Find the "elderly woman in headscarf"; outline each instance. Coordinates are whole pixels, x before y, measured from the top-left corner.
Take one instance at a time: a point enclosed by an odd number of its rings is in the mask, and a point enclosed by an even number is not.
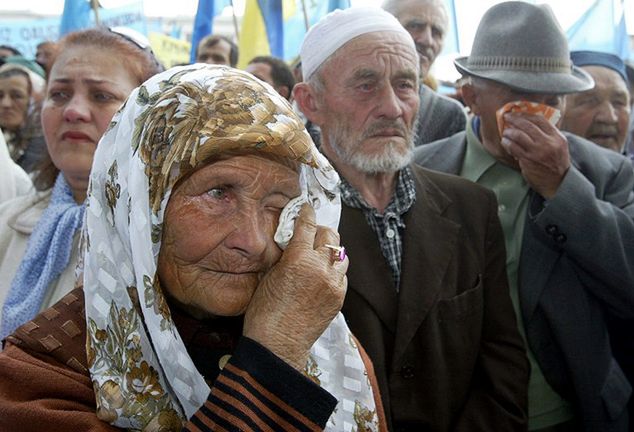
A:
[[[340,208],[336,172],[318,152],[290,105],[266,84],[241,71],[225,67],[199,64],[171,69],[152,78],[135,90],[115,117],[96,151],[89,189],[84,235],[83,290],[76,290],[8,337],[0,359],[0,429],[40,430],[54,423],[61,430],[224,430],[384,430],[383,412],[371,364],[350,332],[339,311],[345,294],[348,261],[336,231]],[[28,420],[21,414],[29,409]]]
[[[2,134],[0,132],[0,184],[3,184],[0,188],[0,203],[25,194],[31,190],[33,186],[30,178],[26,172],[18,165],[14,162],[9,153],[6,143]]]
[[[44,70],[36,63],[19,56],[6,57],[6,63],[0,67],[0,126],[12,159],[26,171],[31,172],[35,170],[40,159],[46,151],[46,147],[42,131],[40,113],[45,84],[44,75]]]

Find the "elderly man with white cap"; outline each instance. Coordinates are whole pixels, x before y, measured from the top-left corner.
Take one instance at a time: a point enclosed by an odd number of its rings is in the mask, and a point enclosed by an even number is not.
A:
[[[343,310],[349,325],[373,361],[391,431],[505,430],[525,430],[528,364],[515,319],[506,279],[504,244],[494,195],[484,188],[459,178],[425,170],[412,164],[415,123],[419,102],[419,60],[412,38],[393,16],[380,9],[353,8],[328,14],[307,33],[301,52],[305,82],[296,86],[294,95],[306,117],[322,128],[322,150],[341,175],[342,213],[339,234],[349,254],[348,287]]]
[[[524,2],[505,2],[494,6],[485,13],[477,30],[470,56],[456,60],[455,65],[464,75],[463,96],[474,115],[466,131],[416,150],[415,161],[426,167],[462,176],[494,191],[499,201],[499,214],[505,234],[509,282],[521,329],[527,341],[531,372],[529,387],[529,430],[554,431],[628,431],[627,403],[633,391],[614,355],[609,329],[610,318],[632,319],[634,314],[634,175],[630,161],[616,152],[607,150],[577,136],[558,131],[557,124],[565,95],[590,89],[595,85],[590,75],[571,63],[566,38],[549,8]]]

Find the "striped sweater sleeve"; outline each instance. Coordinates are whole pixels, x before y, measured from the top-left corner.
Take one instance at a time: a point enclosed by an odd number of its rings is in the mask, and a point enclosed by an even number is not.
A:
[[[329,393],[310,380],[258,343],[243,336],[230,360],[223,369],[211,389],[208,399],[183,428],[186,432],[221,431],[322,431],[338,401]]]

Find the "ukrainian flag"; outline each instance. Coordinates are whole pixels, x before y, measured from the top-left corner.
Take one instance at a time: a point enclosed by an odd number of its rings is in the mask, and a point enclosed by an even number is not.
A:
[[[238,66],[243,69],[253,57],[261,55],[272,55],[290,62],[298,55],[306,31],[305,6],[310,26],[314,24],[323,16],[336,8],[342,9],[350,6],[349,0],[247,0],[245,8],[239,42],[240,56]]]
[[[212,34],[214,17],[222,12],[223,8],[231,4],[230,0],[199,0],[196,14],[193,26],[193,30],[190,54],[190,61],[191,63],[195,62],[198,45],[200,41],[207,35]]]
[[[282,0],[247,0],[241,28],[239,43],[239,51],[240,55],[239,60],[238,67],[244,69],[250,60],[254,57],[260,55],[272,55],[278,57],[282,57],[284,48],[283,39],[283,17]]]

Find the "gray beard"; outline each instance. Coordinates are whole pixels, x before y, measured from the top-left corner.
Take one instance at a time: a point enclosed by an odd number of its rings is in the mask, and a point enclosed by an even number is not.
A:
[[[344,131],[339,128],[333,128],[336,130],[330,130],[328,134],[329,141],[340,162],[351,166],[361,172],[372,175],[380,173],[386,173],[397,172],[409,165],[413,158],[413,151],[417,136],[417,132],[418,116],[412,126],[408,142],[408,146],[405,151],[393,142],[388,143],[381,154],[373,155],[369,156],[355,150],[361,147],[360,142],[352,143],[343,143],[346,139]],[[363,141],[363,137],[358,141]]]

